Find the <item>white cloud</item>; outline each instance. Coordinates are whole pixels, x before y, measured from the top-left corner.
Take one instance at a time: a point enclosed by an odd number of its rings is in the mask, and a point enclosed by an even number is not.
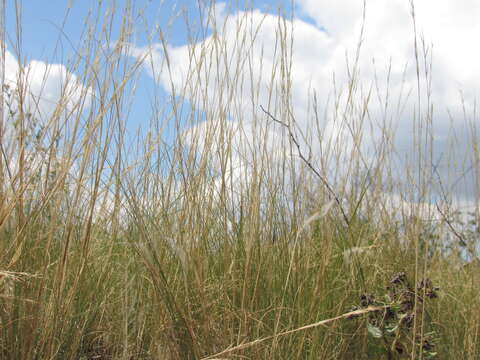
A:
[[[70,73],[64,65],[60,64],[51,64],[36,60],[33,60],[21,67],[13,55],[7,51],[5,65],[5,84],[9,86],[12,93],[12,105],[14,109],[18,107],[18,90],[22,93],[24,104],[24,111],[29,112],[39,121],[46,122],[51,118],[54,113],[60,109],[64,109],[64,114],[76,109],[78,111],[88,107],[91,100],[92,93],[89,89],[82,85],[75,74]]]
[[[54,133],[55,128],[67,137],[65,124],[74,121],[84,110],[88,109],[92,100],[93,92],[81,83],[75,74],[70,73],[64,65],[58,64],[51,64],[41,61],[33,60],[21,66],[12,53],[6,50],[5,59],[5,84],[7,88],[4,92],[4,135],[2,147],[2,152],[8,161],[8,173],[14,186],[19,186],[16,174],[18,170],[18,122],[20,111],[19,107],[22,103],[24,116],[24,135],[26,140],[24,157],[25,165],[23,172],[24,179],[28,182],[29,177],[34,177],[46,171],[47,165],[45,158],[49,158],[50,172],[68,169],[67,178],[75,178],[77,170],[72,160],[63,159],[61,153],[56,154],[56,158],[50,158],[49,146],[54,142],[58,135]],[[52,125],[57,123],[57,127]]]
[[[273,111],[281,106],[268,102],[285,89],[280,88],[281,65],[278,61],[282,50],[279,44],[279,28],[287,32],[286,39],[293,33],[293,48],[282,49],[293,54],[291,68],[291,104],[299,126],[304,130],[312,126],[311,104],[313,90],[317,95],[320,116],[325,138],[342,147],[346,157],[353,146],[351,130],[342,120],[344,113],[348,119],[358,119],[363,111],[364,101],[369,91],[373,89],[368,108],[373,130],[363,129],[365,150],[371,149],[381,134],[380,124],[385,120],[393,122],[400,156],[404,157],[412,146],[414,127],[413,117],[421,113],[423,122],[427,111],[427,91],[434,110],[433,122],[435,145],[434,159],[446,159],[451,149],[446,140],[449,131],[454,127],[459,137],[456,147],[458,159],[467,161],[471,147],[470,140],[461,134],[465,129],[463,105],[467,112],[472,111],[478,91],[477,81],[480,77],[479,49],[474,45],[480,34],[480,2],[473,0],[424,0],[415,2],[415,9],[421,78],[421,109],[416,100],[417,79],[414,48],[413,24],[409,2],[404,0],[366,0],[364,33],[359,62],[358,85],[352,107],[346,106],[348,94],[348,74],[346,61],[351,72],[363,23],[363,2],[354,0],[298,0],[299,12],[314,20],[315,26],[298,18],[291,22],[287,20],[279,26],[278,17],[257,11],[227,14],[224,5],[216,10],[217,19],[225,20],[225,26],[218,26],[216,33],[198,44],[175,47],[167,45],[169,69],[164,65],[163,46],[156,44],[149,48],[138,49],[132,48],[132,55],[151,54],[150,73],[166,90],[183,96],[213,118],[227,115],[231,120],[250,128],[255,128],[254,121],[263,115],[258,105],[268,106]],[[336,113],[330,108],[326,110],[327,98],[333,103],[332,79],[335,74],[336,86],[344,92],[337,94],[340,104]],[[422,38],[424,42],[428,62],[432,54],[433,70],[429,91],[425,77]],[[458,190],[465,196],[472,196],[473,183]],[[385,103],[388,91],[388,109]],[[258,134],[251,136],[262,140]],[[443,172],[443,162],[438,168]]]
[[[422,38],[432,58],[433,69],[431,88],[432,100],[435,104],[435,123],[441,135],[450,127],[450,121],[446,113],[447,107],[459,121],[462,110],[460,91],[462,91],[468,111],[473,108],[473,100],[478,94],[476,80],[480,75],[480,65],[477,60],[480,50],[473,45],[480,34],[480,26],[477,20],[480,15],[480,4],[475,0],[443,1],[426,0],[414,2],[421,70],[423,73]],[[409,2],[401,0],[384,1],[378,0],[368,0],[366,4],[365,29],[360,62],[363,82],[367,83],[373,79],[374,71],[372,64],[373,58],[378,73],[384,73],[391,62],[392,100],[398,96],[405,66],[407,70],[405,81],[407,88],[416,89],[416,79],[413,24]],[[362,1],[325,1],[299,0],[300,7],[314,19],[318,26],[323,26],[338,48],[353,50],[358,40],[362,21]],[[335,62],[330,64],[330,71],[338,71],[345,64],[331,54],[330,58]],[[426,91],[424,87],[422,97],[425,99]],[[400,124],[403,129],[409,125]]]

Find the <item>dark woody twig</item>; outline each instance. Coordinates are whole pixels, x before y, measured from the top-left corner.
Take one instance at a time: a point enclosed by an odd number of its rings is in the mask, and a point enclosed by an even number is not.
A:
[[[447,206],[447,208],[444,212],[437,201],[436,203],[436,208],[443,220],[447,225],[450,230],[457,239],[460,245],[461,246],[467,249],[467,250],[471,256],[476,262],[480,264],[480,259],[477,255],[476,248],[471,246],[468,241],[463,234],[458,231],[453,224],[448,215],[450,212],[448,205],[447,191],[445,189],[438,170],[438,164],[433,169],[434,173],[436,174],[438,179],[438,183],[440,187],[441,194],[444,202]],[[470,168],[464,173],[466,174],[470,169]]]
[[[290,138],[294,144],[297,149],[300,158],[321,182],[325,187],[329,193],[329,197],[334,199],[337,204],[338,205],[343,217],[346,224],[349,225],[350,221],[345,210],[342,205],[341,201],[327,180],[313,165],[303,154],[299,143],[290,125],[281,121],[276,118],[268,111],[261,105],[260,107],[265,114],[271,119],[275,122],[281,125],[287,129]]]
[[[460,245],[468,250],[468,251],[471,256],[476,262],[480,264],[480,260],[476,253],[475,249],[470,245],[464,235],[459,232],[454,226],[451,221],[448,217],[446,213],[441,209],[438,203],[436,203],[436,207],[438,212],[439,212],[442,217],[443,221],[446,223],[453,234],[458,240]]]

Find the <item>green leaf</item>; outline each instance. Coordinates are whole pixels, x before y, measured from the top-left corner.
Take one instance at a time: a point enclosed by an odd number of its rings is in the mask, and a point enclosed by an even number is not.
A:
[[[394,326],[386,329],[388,333],[392,333],[396,331],[398,329],[398,325],[396,325]]]
[[[375,338],[381,338],[383,334],[380,328],[376,327],[369,323],[367,323],[367,328],[369,333]]]

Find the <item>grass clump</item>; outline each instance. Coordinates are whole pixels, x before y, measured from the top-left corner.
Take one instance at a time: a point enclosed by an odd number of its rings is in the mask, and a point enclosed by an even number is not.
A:
[[[167,45],[167,30],[161,27],[148,35],[161,41],[133,54],[133,19],[141,19],[130,6],[120,11],[111,5],[107,16],[88,19],[74,57],[61,67],[62,91],[49,113],[39,111],[43,93],[32,99],[28,70],[33,65],[23,62],[20,31],[14,45],[18,66],[15,81],[4,85],[5,116],[0,137],[0,359],[343,359],[400,358],[477,359],[480,352],[479,340],[478,203],[470,217],[458,212],[433,159],[429,110],[416,119],[413,165],[400,156],[389,119],[402,116],[398,113],[370,119],[373,93],[364,93],[359,77],[359,52],[344,84],[333,83],[333,103],[322,108],[313,94],[306,125],[299,122],[292,104],[294,38],[290,20],[280,16],[275,20],[274,42],[257,47],[257,35],[270,18],[246,11],[232,21],[228,15],[218,24],[213,3],[201,8],[201,27],[188,45],[188,65],[180,79],[170,58],[176,50]],[[141,70],[145,67],[170,88],[151,97],[151,121],[133,137],[129,121]],[[273,55],[270,79],[262,79],[256,67],[268,45]],[[417,72],[418,91],[432,79]],[[473,123],[464,125],[472,131],[472,155],[478,147]],[[415,61],[420,66],[423,60],[416,46]],[[377,87],[375,96],[392,101]],[[418,99],[429,99],[428,85]],[[365,140],[371,128],[373,142]],[[122,24],[113,35],[114,24]],[[333,130],[323,124],[330,121]]]

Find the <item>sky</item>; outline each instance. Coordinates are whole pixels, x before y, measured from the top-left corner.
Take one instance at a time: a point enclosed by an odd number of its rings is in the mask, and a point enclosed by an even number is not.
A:
[[[92,13],[106,13],[111,8],[113,3],[117,13],[130,3],[136,16],[135,21],[134,45],[140,47],[144,46],[149,43],[147,33],[151,32],[156,24],[166,29],[169,44],[173,46],[182,46],[188,42],[188,33],[185,28],[184,13],[188,16],[190,23],[194,25],[199,22],[199,9],[197,0],[128,1],[124,0],[109,1],[73,0],[23,1],[6,0],[7,51],[14,55],[17,44],[17,14],[20,14],[22,57],[28,61],[40,61],[49,64],[63,64],[67,58],[74,56],[85,29],[85,23],[88,19],[93,19]],[[146,103],[151,97],[151,87],[158,85],[151,82],[147,73],[143,72],[139,81],[144,86],[138,86],[136,99],[132,110],[137,114],[137,118],[131,119],[132,132],[143,123],[143,119],[149,117],[150,106]],[[280,7],[286,14],[290,12],[292,8],[289,0],[253,0],[242,6],[260,9],[266,13],[277,14]],[[119,16],[117,16],[116,27],[120,25]],[[37,71],[37,78],[44,77]],[[177,20],[170,23],[173,17]]]
[[[480,49],[476,44],[480,35],[480,2],[476,0],[427,0],[415,1],[416,31],[420,54],[424,53],[433,65],[425,67],[420,58],[420,71],[431,71],[431,82],[421,81],[422,104],[417,103],[417,72],[415,60],[414,36],[410,2],[406,0],[367,0],[364,14],[363,2],[358,0],[297,0],[293,8],[289,0],[281,4],[287,16],[286,28],[294,35],[292,73],[292,102],[299,127],[308,128],[311,117],[311,100],[313,92],[321,102],[331,98],[333,74],[338,85],[344,88],[348,82],[348,66],[352,67],[363,26],[363,39],[358,65],[361,70],[357,75],[363,91],[367,92],[373,88],[378,95],[369,106],[369,116],[391,119],[398,139],[397,147],[407,153],[412,144],[413,114],[429,112],[426,93],[433,110],[435,157],[441,171],[444,161],[470,161],[472,140],[466,133],[465,116],[475,124],[477,120],[474,115],[480,75]],[[26,60],[26,65],[32,68],[32,89],[48,88],[47,99],[41,106],[46,115],[60,92],[60,85],[69,71],[60,64],[73,53],[83,30],[83,21],[91,8],[96,8],[98,2],[85,0],[69,1],[65,0],[33,1],[24,0],[22,4],[22,55]],[[132,133],[137,126],[146,126],[153,87],[165,95],[172,94],[172,84],[180,86],[188,70],[188,38],[183,19],[173,23],[168,39],[173,73],[169,74],[162,70],[163,52],[158,38],[148,42],[145,29],[157,24],[165,28],[173,12],[184,11],[192,25],[199,20],[197,1],[167,1],[132,1],[135,8],[135,34],[132,40],[130,53],[124,55],[135,60],[149,53],[151,62],[140,72],[136,99],[133,105],[129,128]],[[218,32],[229,50],[233,51],[235,39],[235,21],[247,15],[252,24],[262,24],[256,38],[253,50],[262,54],[263,62],[254,63],[253,77],[261,84],[256,105],[268,104],[268,76],[275,59],[273,47],[277,26],[278,0],[256,0],[241,11],[229,9],[230,2],[218,2],[215,15],[219,21],[225,20],[231,24]],[[16,65],[15,54],[15,2],[7,0],[7,78],[13,81]],[[240,108],[228,115],[234,129],[237,114],[243,114],[247,127],[253,113],[249,103],[249,92],[244,90],[238,92]],[[324,127],[326,133],[337,140],[349,136],[330,119],[326,117]],[[448,159],[447,137],[453,131],[457,133],[459,159]],[[474,183],[451,188],[465,198],[474,196]],[[245,138],[261,136],[251,125],[245,134]],[[48,65],[54,65],[42,88],[39,84],[45,82],[42,72]],[[209,46],[211,31],[196,47]],[[126,0],[118,0],[115,5],[119,9],[126,5]],[[380,135],[381,129],[376,129],[371,133],[372,139]],[[230,71],[219,66],[218,70],[222,76]],[[107,12],[110,2],[105,2],[100,9]],[[216,86],[203,78],[207,89]],[[270,140],[269,146],[273,149],[279,145]],[[353,146],[352,140],[345,140],[345,146]],[[321,109],[326,108],[327,103],[321,103]],[[393,99],[388,105],[385,98]],[[236,141],[242,142],[240,134]]]

